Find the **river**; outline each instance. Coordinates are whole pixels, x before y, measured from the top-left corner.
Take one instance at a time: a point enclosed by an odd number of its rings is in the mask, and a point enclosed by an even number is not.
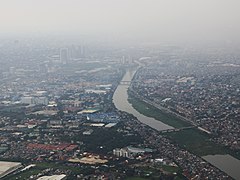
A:
[[[171,129],[174,128],[161,122],[153,118],[148,117],[136,111],[128,101],[128,95],[127,91],[129,87],[129,85],[123,85],[119,84],[113,96],[113,102],[114,104],[118,110],[124,111],[133,115],[141,122],[159,131],[164,130]],[[203,157],[205,160],[217,167],[232,177],[236,179],[240,179],[240,171],[239,173],[240,162],[239,160],[229,155],[209,155]],[[129,71],[131,70],[127,71],[122,80],[123,81],[131,81],[136,71]]]
[[[124,111],[133,115],[141,122],[159,131],[170,129],[173,129],[173,127],[163,123],[162,122],[150,117],[148,117],[142,114],[135,110],[132,106],[128,101],[128,95],[127,91],[129,87],[129,85],[123,85],[119,84],[113,96],[113,102],[117,109],[123,111]],[[136,70],[127,71],[122,80],[123,81],[131,81],[136,71]]]
[[[237,159],[227,154],[228,155],[210,155],[202,157],[204,159],[210,163],[223,171],[232,177],[237,180],[240,180],[240,160]]]

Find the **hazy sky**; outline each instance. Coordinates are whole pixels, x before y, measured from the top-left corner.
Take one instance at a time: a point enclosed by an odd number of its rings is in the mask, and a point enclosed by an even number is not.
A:
[[[178,41],[187,40],[191,41],[202,40],[212,41],[216,40],[223,41],[240,41],[240,0],[0,0],[0,33],[14,34],[19,33],[64,33],[69,34],[76,33],[81,34],[113,37],[121,39],[139,39],[147,41]]]

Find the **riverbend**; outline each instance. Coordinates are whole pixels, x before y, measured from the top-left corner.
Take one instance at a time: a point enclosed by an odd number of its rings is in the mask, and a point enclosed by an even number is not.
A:
[[[128,97],[128,92],[129,84],[119,84],[113,96],[113,102],[117,109],[131,114],[135,116],[139,121],[159,131],[167,130],[169,129],[173,129],[173,127],[163,123],[162,122],[150,117],[148,117],[140,113],[132,107],[132,106],[128,101],[129,95]],[[136,72],[136,70],[132,71],[128,70],[124,76],[122,80],[123,82],[127,82],[132,80],[133,77]]]

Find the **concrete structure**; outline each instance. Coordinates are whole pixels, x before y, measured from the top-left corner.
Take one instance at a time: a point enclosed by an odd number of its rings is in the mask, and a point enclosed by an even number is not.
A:
[[[60,50],[60,60],[62,64],[67,64],[69,60],[69,56],[68,49],[66,48],[64,48]]]
[[[29,96],[25,96],[21,98],[21,103],[25,104],[34,105],[48,105],[48,98],[46,97],[35,97]]]
[[[119,149],[121,148],[117,148],[113,150],[113,154],[119,157],[123,157],[132,158],[137,157],[135,156],[140,155],[146,153],[151,153],[152,151],[152,149],[147,148],[141,149],[143,148],[137,148],[130,146],[127,147]]]
[[[32,104],[33,102],[32,101],[33,97],[29,96],[25,97],[22,97],[21,99],[21,103],[26,104]]]
[[[22,164],[18,162],[10,162],[0,161],[0,178],[1,178],[7,175],[12,173],[18,169],[22,167]]]
[[[118,123],[107,123],[109,124],[105,125],[106,128],[110,128],[116,125]]]
[[[122,149],[117,148],[113,150],[113,154],[117,156],[118,157],[127,157],[128,158],[129,157],[129,153],[127,149],[128,148],[120,148]]]
[[[87,130],[83,132],[83,135],[90,135],[94,132],[93,131],[92,129],[88,130]]]

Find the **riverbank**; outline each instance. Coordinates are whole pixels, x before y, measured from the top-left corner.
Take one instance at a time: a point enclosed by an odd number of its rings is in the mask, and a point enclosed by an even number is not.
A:
[[[134,102],[139,106],[141,102],[143,103],[141,107],[146,111],[144,112],[149,112],[154,106],[156,109],[151,111],[151,113],[146,116],[141,112],[137,111],[129,102],[130,96],[128,93],[129,87],[129,83],[120,83],[114,93],[113,98],[113,102],[116,108],[121,111],[124,111],[136,117],[138,121],[160,132],[161,133],[154,133],[150,135],[143,130],[145,126],[137,127],[137,124],[132,124],[132,127],[136,127],[145,138],[149,135],[148,140],[156,146],[161,150],[162,155],[168,156],[170,155],[173,160],[182,167],[186,168],[187,171],[197,173],[195,172],[199,172],[199,175],[202,174],[202,167],[207,167],[203,170],[208,172],[207,177],[215,177],[217,172],[219,177],[224,177],[224,175],[217,169],[211,166],[207,163],[202,164],[203,161],[201,157],[195,155],[189,151],[183,146],[176,143],[172,143],[169,139],[171,138],[166,135],[172,133],[166,133],[172,131],[176,133],[181,132],[185,129],[196,129],[194,124],[190,122],[186,119],[176,115],[163,109],[156,107],[150,102],[151,107],[146,107],[146,104],[148,104],[148,101],[144,102],[140,101],[142,99],[135,99],[139,101]],[[174,119],[174,116],[176,119],[172,123],[174,124],[175,128],[164,123],[156,119],[150,116],[155,112],[159,112],[159,109],[166,113],[171,117],[167,116],[168,123]],[[131,71],[127,71],[122,80],[124,82],[130,82],[135,74],[135,72]],[[163,140],[162,141],[158,141],[159,138]],[[160,117],[160,113],[156,117]],[[182,137],[184,141],[184,136],[182,136]],[[182,152],[186,152],[183,155]],[[188,165],[190,162],[191,166]],[[197,132],[200,132],[199,129]],[[164,146],[164,149],[161,148]],[[164,136],[168,138],[164,138]],[[198,139],[194,140],[197,141]],[[201,133],[206,134],[202,132]]]
[[[210,140],[211,136],[201,131],[196,128],[191,128],[193,129],[187,129],[175,132],[164,133],[164,135],[185,149],[199,156],[213,155],[220,154],[230,154],[234,157],[238,159],[240,159],[240,154],[239,152],[235,152],[226,147],[219,145],[215,143]],[[135,97],[129,93],[129,98],[128,100],[137,111],[142,114],[149,117],[152,117],[164,123],[172,126],[176,128],[180,128],[185,127],[190,125],[190,123],[183,121],[177,117],[174,117],[174,115],[163,112],[155,107],[146,103]]]
[[[131,92],[127,92],[129,93],[129,97],[128,100],[129,102],[137,111],[146,116],[151,117],[162,122],[171,126],[175,128],[181,128],[191,126],[191,124],[178,118],[171,114],[164,112],[153,106],[147,103],[142,101],[134,96]]]
[[[174,129],[173,127],[166,124],[151,117],[146,116],[140,113],[132,107],[132,106],[128,101],[128,94],[129,84],[119,84],[115,91],[112,99],[115,106],[118,110],[126,112],[133,115],[134,116],[142,123],[147,125],[150,127],[159,131]],[[134,76],[136,71],[127,71],[123,78],[122,77],[122,81],[130,82]]]

